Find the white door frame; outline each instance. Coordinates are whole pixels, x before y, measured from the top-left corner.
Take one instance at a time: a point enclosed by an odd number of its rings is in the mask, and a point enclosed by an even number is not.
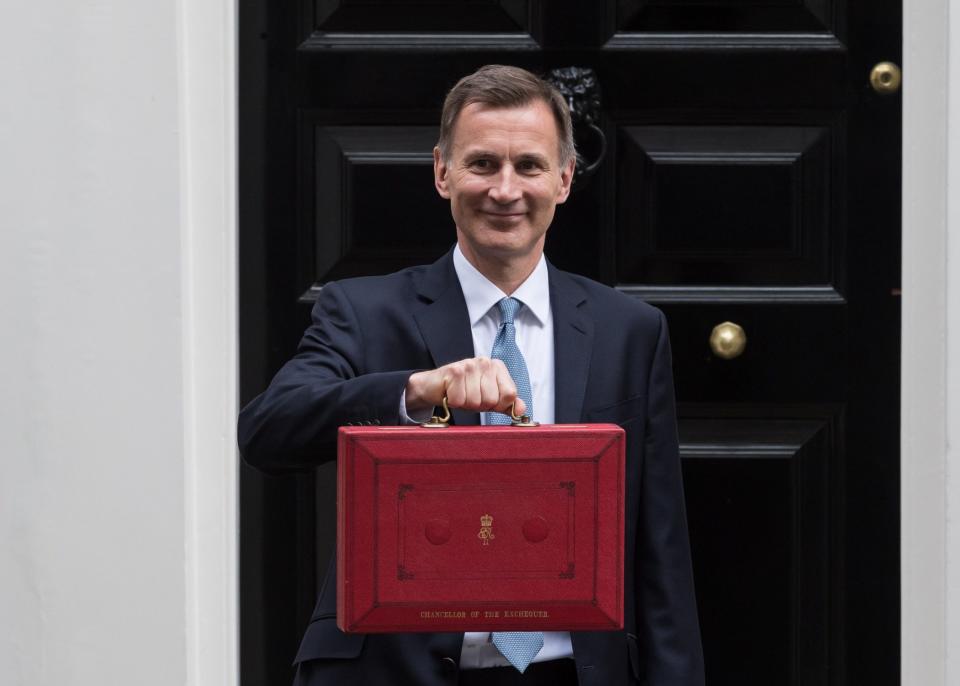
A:
[[[239,623],[238,498],[238,458],[235,427],[238,409],[237,124],[238,26],[236,0],[178,1],[178,77],[180,140],[183,342],[185,526],[186,656],[188,686],[234,686],[239,683],[238,652]]]
[[[950,132],[948,111],[960,112],[960,73],[957,50],[950,56],[949,37],[960,39],[960,0],[904,0],[903,87],[903,175],[902,218],[903,236],[901,362],[901,683],[907,686],[939,686],[957,682],[959,653],[956,646],[950,655],[948,639],[959,618],[955,591],[949,592],[948,579],[956,590],[959,575],[949,567],[950,553],[960,552],[956,526],[948,523],[948,513],[960,503],[957,485],[948,481],[949,439],[958,446],[960,430],[947,420],[960,400],[958,377],[960,345],[946,334],[959,331],[960,313],[949,311],[948,303],[960,296],[960,282],[946,267],[960,268],[957,202],[949,197],[960,192],[957,113]],[[948,242],[951,225],[954,242]]]

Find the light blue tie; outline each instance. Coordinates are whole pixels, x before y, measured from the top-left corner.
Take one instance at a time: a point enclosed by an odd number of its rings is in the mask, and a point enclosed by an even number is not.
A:
[[[491,358],[502,360],[517,388],[518,396],[524,401],[526,408],[525,414],[532,419],[534,418],[531,386],[528,371],[522,354],[516,342],[516,332],[514,322],[514,318],[521,305],[520,301],[514,298],[507,297],[502,299],[497,303],[501,316],[501,324],[493,344]],[[495,412],[488,412],[486,418],[488,424],[510,424],[511,420],[509,416],[503,413]]]
[[[491,357],[503,361],[517,388],[518,395],[525,403],[527,416],[533,419],[532,391],[527,368],[522,354],[516,342],[514,318],[521,304],[519,300],[510,297],[499,300],[498,305],[501,315],[501,325],[494,342]],[[502,655],[522,674],[543,646],[545,636],[540,632],[492,632],[491,637],[492,642]],[[504,413],[490,412],[487,416],[487,424],[509,424],[512,420]]]
[[[543,646],[544,642],[544,635],[540,632],[492,632],[492,642],[504,657],[522,674]]]

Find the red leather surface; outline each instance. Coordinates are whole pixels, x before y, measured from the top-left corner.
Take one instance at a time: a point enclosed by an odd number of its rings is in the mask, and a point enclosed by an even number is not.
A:
[[[615,425],[550,425],[532,428],[502,426],[426,429],[419,427],[341,427],[338,454],[338,626],[346,632],[482,631],[493,630],[597,630],[623,627],[624,431]]]

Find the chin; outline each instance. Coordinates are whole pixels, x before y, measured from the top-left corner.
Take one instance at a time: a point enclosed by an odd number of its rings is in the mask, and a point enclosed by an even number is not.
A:
[[[542,236],[534,237],[532,229],[528,226],[515,226],[501,227],[486,223],[481,226],[475,226],[473,230],[466,232],[461,231],[464,239],[470,248],[479,255],[483,255],[498,259],[512,258],[529,254],[537,250],[538,245],[542,240]]]
[[[478,237],[477,244],[485,248],[492,249],[499,249],[520,250],[529,246],[529,242],[516,232],[509,230],[492,228],[484,231],[482,235]]]
[[[475,246],[477,251],[492,257],[505,260],[528,255],[537,250],[537,242],[531,243],[524,241],[485,241]]]

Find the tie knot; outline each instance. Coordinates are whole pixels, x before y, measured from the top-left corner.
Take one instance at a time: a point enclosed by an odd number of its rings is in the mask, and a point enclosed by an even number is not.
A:
[[[521,304],[520,300],[510,297],[505,297],[498,302],[498,306],[504,324],[512,324],[515,316]]]

